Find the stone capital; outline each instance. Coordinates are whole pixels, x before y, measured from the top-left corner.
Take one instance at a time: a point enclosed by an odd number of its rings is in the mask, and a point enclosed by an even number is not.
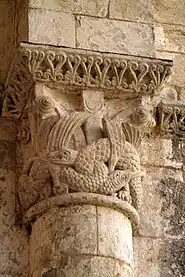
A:
[[[39,213],[39,209],[44,211],[49,203],[53,205],[63,205],[64,199],[74,199],[81,204],[85,198],[90,205],[90,196],[94,199],[93,206],[102,197],[102,206],[107,205],[107,199],[111,199],[111,203],[124,213],[132,221],[133,225],[137,225],[135,218],[138,219],[137,211],[141,204],[141,197],[142,187],[141,183],[142,175],[138,150],[141,132],[156,125],[153,109],[158,104],[160,91],[171,71],[172,61],[153,59],[141,57],[106,53],[61,47],[57,47],[20,43],[16,56],[5,85],[6,90],[3,108],[3,116],[12,117],[20,121],[18,137],[21,145],[26,145],[31,141],[32,148],[30,157],[24,163],[18,186],[20,203],[31,221]],[[132,217],[128,216],[129,206]],[[93,195],[99,194],[98,199]]]
[[[17,136],[18,156],[20,168],[17,187],[18,200],[23,224],[31,230],[30,243],[30,276],[36,277],[63,276],[65,270],[65,276],[85,276],[87,262],[90,269],[87,276],[112,276],[113,269],[116,276],[131,276],[133,269],[133,254],[132,237],[138,230],[140,208],[142,204],[142,184],[143,174],[140,164],[139,148],[141,140],[141,134],[148,131],[156,125],[154,110],[159,102],[161,89],[170,73],[172,61],[145,58],[133,56],[112,54],[61,47],[55,47],[22,43],[18,48],[16,56],[5,85],[5,94],[3,108],[3,116],[15,119],[18,131]]]

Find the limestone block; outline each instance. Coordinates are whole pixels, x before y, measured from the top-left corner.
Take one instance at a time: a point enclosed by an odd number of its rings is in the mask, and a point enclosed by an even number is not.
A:
[[[96,253],[97,245],[97,238],[96,240],[97,233],[96,214],[96,210],[94,206],[88,206],[88,210],[85,206],[72,206],[67,208],[54,209],[46,214],[44,217],[39,218],[33,226],[32,234],[33,232],[32,241],[32,249],[38,250],[44,253],[47,246],[47,242],[52,243],[54,252],[54,248],[66,253],[76,253],[85,254],[92,253],[90,254]],[[40,250],[38,249],[40,246]]]
[[[76,0],[64,0],[36,0],[31,0],[29,6],[32,8],[37,8],[41,9],[58,11],[69,12],[80,14],[97,16],[100,17],[104,17],[107,15],[108,9],[108,0]]]
[[[11,120],[9,120],[6,118],[1,118],[0,121],[0,168],[4,168],[8,169],[15,170],[16,152],[16,147],[15,143],[16,135],[15,123]]]
[[[155,21],[159,22],[170,23],[181,24],[185,24],[185,1],[183,0],[178,0],[178,2],[175,0],[152,0],[154,11],[155,9],[154,17]]]
[[[14,173],[5,169],[0,168],[0,173],[0,246],[1,244],[0,251],[0,276],[6,276],[6,274],[10,274],[10,276],[18,276],[23,277],[27,276],[28,256],[28,243],[27,238],[23,232],[19,228],[15,226],[16,217],[15,210],[15,187],[16,177]]]
[[[169,101],[167,100],[171,101],[178,100],[178,98],[179,94],[178,96],[179,89],[175,86],[168,84],[167,84],[162,88],[161,93],[161,99],[165,101]]]
[[[32,228],[32,232],[30,246],[31,244],[30,256],[31,272],[34,272],[39,265],[42,265],[41,269],[47,268],[51,268],[55,267],[60,263],[61,255],[80,255],[95,254],[97,250],[97,233],[96,212],[96,208],[93,206],[73,206],[65,208],[55,208],[51,210],[46,214],[38,219],[34,224]]]
[[[154,28],[155,38],[155,46],[156,50],[164,51],[183,52],[184,54],[185,50],[185,26],[177,25],[159,24],[155,24]]]
[[[140,151],[139,150],[140,156],[141,164],[145,165],[167,167],[172,167],[177,169],[181,169],[183,167],[183,163],[181,157],[178,157],[173,154],[175,154],[175,150],[173,147],[173,143],[171,139],[157,137],[155,138],[146,138],[142,140],[141,144]]]
[[[6,169],[2,169],[1,167],[0,172],[0,216],[0,220],[2,220],[4,226],[5,225],[11,227],[14,225],[15,221],[15,187],[16,177],[14,173]]]
[[[185,102],[185,87],[180,88],[182,87],[180,87],[179,90],[179,99],[177,100],[184,102]]]
[[[156,52],[156,57],[159,58],[168,59],[173,60],[173,64],[172,73],[170,76],[169,81],[169,83],[174,85],[183,87],[185,84],[185,75],[181,73],[184,72],[185,72],[185,55],[180,53],[163,52],[157,51]]]
[[[75,20],[73,16],[73,15],[68,14],[61,12],[49,11],[45,11],[34,9],[30,9],[29,12],[29,42],[40,43],[44,44],[61,45],[65,46],[74,47],[75,45]]]
[[[0,246],[1,244],[0,253],[0,276],[16,276],[23,277],[28,276],[28,239],[22,230],[17,229],[19,228],[14,228],[4,227],[1,223],[0,236]]]
[[[16,125],[14,121],[12,119],[4,117],[0,117],[0,140],[1,140],[13,143],[14,142],[15,142],[17,134]]]
[[[160,239],[139,237],[135,237],[134,240],[134,272],[133,276],[136,277],[149,277],[147,276],[154,277],[161,277],[160,272],[159,255],[162,242],[162,240]]]
[[[98,251],[99,255],[114,257],[125,262],[128,266],[133,266],[132,231],[132,230],[130,221],[123,215],[120,212],[102,207],[98,207],[98,228],[99,232],[98,245]]]
[[[155,277],[175,277],[184,276],[185,272],[184,264],[185,242],[183,239],[176,240],[166,239],[164,240],[160,239],[139,237],[134,239],[134,243],[135,263],[134,277],[146,277],[150,276]]]
[[[45,270],[41,271],[38,269],[34,272],[33,277],[38,277],[61,276],[69,277],[76,276],[81,277],[85,276],[92,277],[113,277],[113,273],[115,265],[115,261],[113,259],[104,257],[95,257],[87,256],[83,255],[85,256],[65,256],[67,257],[61,256],[61,260],[59,266],[58,264],[59,267],[51,269],[43,269]],[[48,275],[52,273],[57,275]]]
[[[144,24],[128,22],[124,22],[113,20],[91,18],[80,16],[77,19],[78,26],[77,31],[77,39],[78,47],[81,48],[96,50],[111,52],[116,52],[126,54],[140,55],[147,56],[153,56],[153,39],[152,30],[151,26]]]
[[[10,0],[1,0],[0,3],[0,35],[1,33],[0,42],[0,61],[1,59],[0,66],[0,83],[4,83],[6,76],[7,73],[11,64],[12,60],[13,41],[14,37],[13,32],[14,34],[14,25],[13,6],[14,6],[12,1]]]
[[[140,225],[139,234],[143,236],[156,237],[163,237],[171,239],[183,238],[185,231],[184,225],[185,221],[184,214],[184,207],[185,191],[183,181],[183,172],[179,170],[166,169],[157,167],[148,167],[150,168],[145,168],[146,176],[143,181],[143,188],[142,206],[140,212]]]
[[[132,268],[133,264],[132,235],[131,223],[121,212],[105,207],[89,205],[80,205],[62,207],[56,207],[52,208],[39,217],[33,225],[32,230],[30,244],[30,254],[31,276],[36,277],[45,276],[53,271],[60,277],[62,273],[70,277],[77,274],[77,276],[110,276],[112,277],[116,275],[125,276],[131,276]]]
[[[28,24],[29,26],[28,17],[28,1],[26,0],[18,0],[16,4],[16,15],[18,20],[17,21],[17,31],[16,29],[17,42],[28,41]]]
[[[110,5],[110,18],[114,18],[119,19],[134,21],[147,22],[151,22],[153,19],[153,11],[151,1],[145,0],[131,0],[127,1],[119,0],[111,0]]]

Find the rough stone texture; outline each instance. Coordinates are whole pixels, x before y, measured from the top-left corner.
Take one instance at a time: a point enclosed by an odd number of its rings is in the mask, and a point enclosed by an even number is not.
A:
[[[16,146],[15,142],[16,136],[16,128],[15,123],[11,120],[4,118],[0,118],[0,168],[10,169],[14,171],[16,170],[16,163],[15,165],[16,159]]]
[[[185,22],[185,4],[184,0],[177,0],[179,1],[173,0],[166,0],[162,1],[158,0],[152,0],[154,11],[154,17],[155,21],[160,22],[168,23],[183,24],[184,26]]]
[[[101,19],[82,17],[84,16],[78,16],[77,21],[78,26],[77,31],[77,39],[78,47],[81,48],[111,52],[117,52],[127,54],[150,56],[154,56],[153,39],[152,29],[150,26],[143,24],[139,24],[127,22],[121,22],[113,20]],[[133,36],[135,41],[133,44]]]
[[[77,205],[61,208],[54,208],[37,219],[33,225],[30,244],[30,254],[31,274],[35,277],[40,277],[44,273],[54,270],[59,274],[64,274],[69,277],[73,275],[82,276],[91,276],[95,277],[100,276],[115,276],[115,274],[131,274],[132,254],[132,236],[130,223],[121,213],[108,208],[98,207],[87,205]],[[112,220],[114,220],[115,228],[111,228]]]
[[[98,218],[99,240],[99,250],[98,252],[100,255],[119,258],[119,260],[123,260],[128,264],[132,266],[133,264],[132,237],[132,231],[131,224],[127,218],[119,212],[109,209],[102,207],[98,207]],[[114,222],[114,225],[111,224]]]
[[[15,9],[15,38],[17,40],[13,43],[17,44],[21,42],[22,41],[27,41],[28,39],[29,32],[28,31],[28,24],[29,26],[28,17],[28,2],[30,1],[24,0],[16,0]]]
[[[15,225],[16,220],[15,201],[15,189],[16,175],[12,172],[6,169],[0,169],[0,243],[1,247],[0,248],[0,276],[12,276],[23,277],[27,276],[28,258],[27,251],[28,249],[27,238],[23,231],[19,227]]]
[[[170,84],[178,86],[183,87],[185,86],[185,78],[184,74],[179,74],[179,72],[184,72],[185,70],[185,55],[181,53],[164,52],[156,51],[156,56],[157,58],[161,58],[173,60],[173,70],[171,75],[169,79],[169,82]]]
[[[161,244],[161,239],[159,239],[148,237],[138,237],[134,238],[134,263],[135,267],[134,272],[134,277],[161,277],[160,272],[160,266],[159,262],[160,258],[159,255]]]
[[[15,149],[16,129],[15,123],[11,120],[6,118],[1,118],[0,121],[0,247],[0,276],[10,276],[25,277],[27,274],[28,258],[27,251],[28,249],[27,238],[23,231],[18,224],[18,218],[16,212],[16,174],[11,171],[16,170],[15,163],[15,157],[16,153]]]
[[[13,1],[9,0],[1,0],[0,3],[0,54],[0,61],[1,59],[0,66],[0,83],[4,83],[6,77],[7,71],[8,71],[13,58],[13,54],[12,49],[13,51],[14,37],[14,18],[13,11],[14,13]]]
[[[134,277],[143,276],[141,277],[146,277],[150,276],[155,277],[179,277],[179,276],[183,277],[185,273],[184,269],[184,263],[185,243],[183,239],[172,240],[168,239],[163,240],[158,238],[148,238],[140,237],[134,239],[135,266]]]
[[[165,51],[180,52],[184,53],[185,51],[185,26],[178,25],[156,24],[155,24],[154,30],[155,36],[155,46],[156,50]]]
[[[124,20],[135,21],[145,22],[149,22],[153,21],[153,17],[154,15],[152,5],[150,1],[146,0],[131,0],[127,1],[117,0],[112,0],[110,3],[110,18],[120,19]]]
[[[53,10],[57,11],[70,12],[78,14],[83,14],[96,16],[100,17],[104,17],[107,15],[108,9],[108,5],[109,1],[107,0],[85,0],[87,1],[79,0],[64,0],[36,0],[31,0],[29,4],[30,8],[36,8],[48,10]]]
[[[66,13],[60,12],[50,11],[46,11],[34,9],[30,9],[28,18],[29,22],[29,42],[32,42],[45,44],[60,45],[72,47],[75,47],[75,21],[74,16]]]
[[[183,172],[179,170],[160,168],[151,167],[145,169],[146,175],[143,182],[144,189],[143,194],[143,204],[140,213],[141,221],[139,233],[141,236],[150,237],[164,237],[169,238],[176,237],[178,232],[178,235],[182,237],[184,233],[181,223],[183,224],[183,203],[185,195],[183,187]]]
[[[142,140],[142,143],[140,149],[141,164],[148,166],[166,167],[170,167],[178,169],[181,169],[183,166],[182,160],[178,157],[174,155],[172,140],[167,138],[165,139],[158,136],[159,137],[153,138],[146,138]]]

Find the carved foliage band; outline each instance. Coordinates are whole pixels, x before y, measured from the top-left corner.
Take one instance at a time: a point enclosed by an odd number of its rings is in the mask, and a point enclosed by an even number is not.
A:
[[[185,105],[181,102],[175,102],[177,103],[169,102],[163,103],[162,101],[158,109],[159,113],[160,128],[161,134],[163,134],[165,136],[175,136],[173,135],[184,137],[185,135]]]
[[[119,55],[112,56],[104,53],[99,53],[61,48],[58,50],[39,49],[30,47],[26,52],[24,51],[23,55],[28,58],[28,66],[35,79],[39,81],[50,82],[54,82],[65,85],[72,85],[98,88],[105,89],[115,89],[127,93],[133,93],[132,97],[142,94],[148,93],[146,94],[154,95],[155,91],[163,84],[166,78],[170,73],[171,62],[167,61],[162,63],[158,60],[140,59],[141,58]]]
[[[27,103],[28,97],[30,100],[33,95],[32,89],[35,81],[42,82],[49,86],[60,87],[66,86],[66,93],[74,93],[74,88],[83,90],[84,88],[101,89],[104,93],[105,98],[111,99],[123,97],[128,98],[134,98],[146,95],[152,98],[159,94],[159,89],[171,72],[172,61],[144,58],[126,55],[110,54],[58,47],[60,48],[25,44],[24,42],[18,49],[17,56],[12,66],[6,85],[5,101],[3,107],[3,115],[20,118],[23,110]]]

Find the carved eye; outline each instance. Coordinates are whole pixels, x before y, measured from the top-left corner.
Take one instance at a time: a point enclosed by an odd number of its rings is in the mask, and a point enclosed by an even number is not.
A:
[[[66,156],[68,155],[68,152],[67,151],[63,151],[63,155]]]
[[[119,177],[119,173],[117,171],[115,174],[115,177]]]

